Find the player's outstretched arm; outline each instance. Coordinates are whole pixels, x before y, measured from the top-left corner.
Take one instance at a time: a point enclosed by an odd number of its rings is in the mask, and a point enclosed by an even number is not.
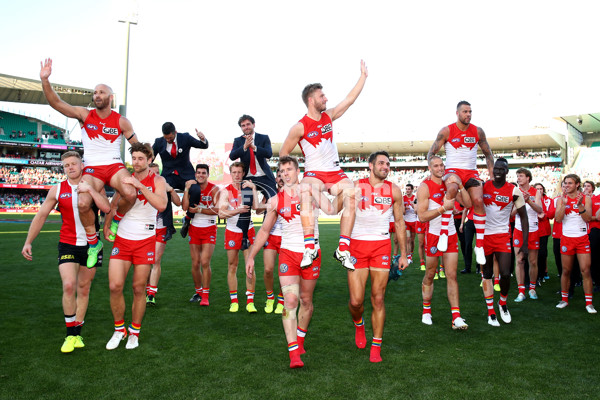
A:
[[[50,106],[62,114],[69,118],[76,118],[82,125],[85,120],[89,112],[86,108],[73,106],[63,101],[54,90],[49,80],[52,70],[52,59],[48,58],[41,63],[40,78],[41,80],[43,92]]]
[[[368,71],[365,62],[361,59],[361,74],[359,80],[344,100],[341,101],[338,105],[333,108],[326,111],[329,115],[333,121],[334,121],[343,115],[352,104],[354,103],[361,92],[368,76]]]
[[[494,157],[486,137],[485,133],[482,128],[477,127],[479,139],[479,146],[484,155],[486,159],[486,163],[490,179],[492,179],[493,175]]]
[[[393,204],[393,210],[395,229],[395,234],[399,244],[399,248],[403,250],[400,258],[398,262],[401,270],[406,269],[409,265],[406,252],[407,244],[406,225],[405,227],[404,212],[405,214],[402,192],[397,185],[393,184],[392,188]]]
[[[437,153],[442,147],[446,142],[449,136],[449,129],[446,125],[446,127],[442,128],[438,134],[427,155],[427,160],[430,160],[432,156],[436,155]]]
[[[304,133],[304,127],[302,123],[297,123],[291,128],[281,148],[279,154],[279,158],[290,155],[302,137]]]
[[[57,187],[55,184],[49,191],[42,205],[30,224],[26,240],[22,250],[22,254],[26,259],[30,261],[33,259],[32,250],[32,243],[40,232],[50,212],[56,207],[57,202],[56,195]]]

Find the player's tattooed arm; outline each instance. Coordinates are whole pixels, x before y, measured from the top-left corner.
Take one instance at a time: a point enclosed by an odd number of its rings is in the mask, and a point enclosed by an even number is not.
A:
[[[436,155],[436,153],[440,150],[447,140],[447,139],[449,135],[449,131],[448,127],[443,127],[440,131],[437,136],[429,151],[427,155],[427,160],[430,160],[432,156]]]

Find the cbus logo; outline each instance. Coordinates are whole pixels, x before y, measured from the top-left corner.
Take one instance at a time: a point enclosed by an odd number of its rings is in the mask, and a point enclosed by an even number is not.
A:
[[[321,133],[324,134],[328,133],[332,131],[332,124],[330,123],[328,124],[327,124],[321,129]]]
[[[465,137],[464,139],[464,143],[476,143],[476,138],[474,137]]]
[[[71,193],[64,193],[60,195],[61,200],[62,199],[69,198],[71,197]]]
[[[212,196],[208,195],[209,196],[201,196],[201,201],[207,202],[211,202],[213,200]]]
[[[92,130],[96,131],[94,130],[98,130],[98,127],[92,124],[87,124],[86,127],[86,129]]]
[[[509,202],[509,198],[508,196],[496,195],[495,201],[496,200],[498,202],[507,203]]]
[[[307,134],[307,138],[313,138],[319,135],[319,132],[315,131],[311,131],[311,132]]]
[[[390,205],[392,204],[392,199],[388,197],[376,197],[375,196],[374,201],[375,204]]]
[[[104,127],[102,130],[102,133],[110,135],[118,135],[118,129],[116,128],[108,128]]]

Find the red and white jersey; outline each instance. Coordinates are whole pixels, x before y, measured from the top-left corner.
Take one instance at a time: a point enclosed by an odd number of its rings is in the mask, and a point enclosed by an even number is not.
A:
[[[448,126],[450,132],[447,140],[444,146],[446,154],[446,169],[453,168],[473,170],[476,170],[477,166],[477,151],[479,139],[477,127],[470,123],[465,132],[459,129],[456,123],[454,123]]]
[[[243,205],[242,192],[234,187],[233,184],[229,184],[226,188],[228,192],[228,210],[234,210],[238,208]],[[237,214],[227,219],[226,226],[226,230],[237,233],[243,233],[241,229],[237,227],[237,223],[241,214]],[[253,223],[250,219],[249,229],[253,227]]]
[[[529,204],[526,204],[526,209],[528,217],[529,227],[529,233],[538,231],[538,225],[539,225],[537,212],[534,211]],[[515,220],[515,228],[522,231],[522,228],[520,216],[516,213]],[[530,186],[530,187],[527,191],[532,199],[535,200],[537,191],[534,187]],[[525,191],[519,189],[523,192]]]
[[[155,235],[157,211],[147,200],[140,190],[138,190],[136,200],[133,206],[125,215],[118,225],[117,235],[122,238],[137,241],[149,238]],[[156,175],[150,170],[148,176],[141,181],[141,184],[147,187],[147,189],[154,193],[156,189],[155,186],[155,179]]]
[[[281,249],[284,249],[300,253],[304,252],[304,233],[300,216],[300,199],[297,195],[291,196],[283,190],[277,194],[277,213],[281,222],[281,231],[282,235],[281,245]],[[318,240],[319,235],[318,226],[318,212],[314,211],[314,227],[315,249],[319,249]]]
[[[513,204],[513,196],[517,196],[521,195],[520,190],[513,185],[507,182],[500,188],[496,188],[490,179],[483,185],[483,200],[486,214],[485,229],[485,235],[508,233],[509,231],[510,216]]]
[[[277,236],[282,236],[282,229],[281,216],[278,215],[277,219],[270,232],[270,235]]]
[[[204,214],[197,211],[191,221],[191,225],[195,226],[200,228],[213,226],[217,224],[217,215]],[[201,191],[200,196],[200,200],[198,204],[205,208],[215,207],[214,199],[213,194],[214,188],[216,187],[213,183],[207,182],[207,185],[205,189]]]
[[[57,185],[56,196],[58,203],[58,208],[61,214],[62,223],[59,241],[62,243],[79,246],[87,245],[87,242],[85,230],[79,218],[77,185],[72,185],[66,180]]]
[[[416,206],[415,203],[416,196],[414,194],[410,197],[409,197],[405,195],[403,197],[404,209],[405,210],[404,217],[405,222],[416,222],[418,219],[415,209]]]
[[[567,196],[567,199],[565,207],[565,212],[564,217],[562,221],[562,235],[568,237],[580,237],[588,235],[588,225],[583,219],[579,213],[577,205],[577,198],[571,198]]]
[[[389,239],[390,216],[393,216],[393,206],[392,183],[386,180],[383,184],[377,187],[373,187],[370,183],[368,178],[357,180],[355,187],[360,190],[360,194],[357,198],[357,206],[354,226],[351,235],[351,239],[370,241],[375,241]]]
[[[304,126],[304,133],[302,137],[299,141],[299,145],[305,159],[304,167],[306,171],[335,171],[339,170],[339,156],[334,140],[331,119],[327,113],[323,112],[319,121],[316,121],[306,115],[299,121]]]
[[[592,209],[592,216],[595,216],[598,211],[599,209],[600,211],[600,195],[592,195],[591,197]],[[590,229],[595,228],[600,228],[600,221],[592,221],[588,224]]]
[[[428,210],[433,210],[437,209],[443,205],[446,191],[446,186],[442,183],[441,185],[436,183],[429,177],[423,181],[428,187],[429,191]],[[429,221],[428,233],[438,236],[440,235],[441,227],[441,216],[437,216],[437,217]],[[450,236],[457,233],[454,223],[448,223],[448,235]]]
[[[84,166],[89,166],[108,165],[122,162],[120,152],[122,137],[122,131],[119,123],[121,115],[113,110],[106,119],[101,119],[97,114],[96,109],[92,109],[89,113],[82,127],[82,142],[84,149]]]

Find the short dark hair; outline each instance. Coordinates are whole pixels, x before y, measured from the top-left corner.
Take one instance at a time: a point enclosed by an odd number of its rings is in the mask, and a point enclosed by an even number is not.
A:
[[[581,186],[581,181],[580,177],[576,174],[567,174],[563,179],[562,183],[563,182],[564,183],[566,179],[573,179],[575,183],[579,186]]]
[[[238,124],[241,128],[241,123],[246,120],[250,121],[254,126],[255,122],[255,121],[253,117],[249,115],[245,114],[241,116],[238,121]]]
[[[319,83],[311,83],[313,84],[309,84],[303,89],[302,94],[302,99],[306,106],[308,107],[308,99],[316,90],[320,90],[324,87]]]
[[[404,186],[409,187],[414,190],[414,185],[410,183],[408,183]]]
[[[383,150],[382,150],[371,153],[368,159],[368,163],[370,164],[374,162],[379,155],[382,155],[388,158],[389,160],[389,153]]]
[[[243,163],[239,161],[235,161],[237,162],[233,162],[229,167],[230,170],[235,167],[243,168],[242,169],[243,171],[245,167],[244,163]]]
[[[177,131],[173,123],[171,122],[166,122],[162,125],[162,129],[163,135],[167,135]]]
[[[288,163],[292,163],[296,168],[297,169],[299,169],[299,164],[297,158],[293,156],[288,156],[283,156],[279,158],[278,169],[283,165]]]
[[[205,169],[207,172],[208,175],[210,172],[209,165],[203,163],[199,163],[198,165],[197,163],[195,170],[197,171],[199,169]]]
[[[594,182],[589,180],[587,180],[583,182],[583,186],[584,185],[587,183],[589,183],[592,187],[593,188],[597,187],[596,186]]]
[[[154,156],[151,145],[147,143],[136,142],[136,143],[131,144],[130,150],[130,154],[133,154],[133,152],[140,152],[144,154],[145,154],[148,159],[149,160],[153,160]]]
[[[82,159],[81,155],[78,152],[74,151],[68,151],[61,155],[61,161],[65,160],[67,158],[71,157],[75,157],[79,159],[80,160]]]
[[[472,105],[468,102],[464,100],[460,101],[459,101],[457,105],[457,110],[461,108],[460,107],[463,105],[470,106]]]
[[[149,163],[148,167],[152,168],[155,167],[160,168],[158,164],[154,162],[150,162],[152,163]]]
[[[544,185],[543,184],[538,182],[539,183],[536,183],[532,186],[534,187],[538,186],[538,185],[542,187],[542,191],[543,195],[546,195],[546,190]]]
[[[523,167],[522,167],[518,169],[517,168],[516,174],[524,174],[528,179],[530,183],[532,180],[532,173],[527,169]]]

